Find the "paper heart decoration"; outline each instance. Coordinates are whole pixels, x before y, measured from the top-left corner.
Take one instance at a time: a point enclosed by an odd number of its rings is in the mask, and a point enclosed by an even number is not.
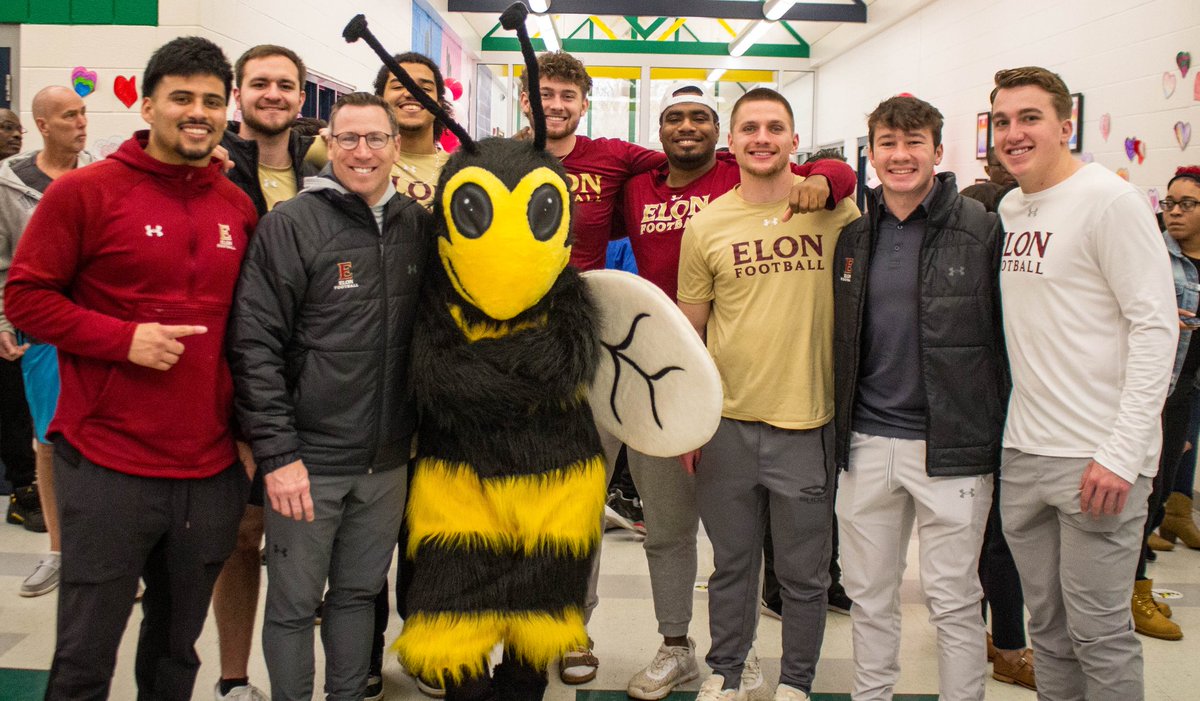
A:
[[[1191,133],[1191,124],[1186,122],[1179,121],[1174,124],[1174,132],[1177,142],[1182,150],[1186,149],[1190,141]]]
[[[131,76],[127,78],[124,76],[117,76],[114,81],[113,91],[117,98],[128,108],[133,106],[137,99],[136,76]]]
[[[1106,113],[1101,115],[1099,122],[1100,131],[1103,139],[1107,141],[1111,132],[1111,118],[1110,114]]]
[[[1085,152],[1080,155],[1080,161],[1084,163],[1090,163],[1094,162],[1094,155],[1090,152]]]
[[[1137,156],[1138,165],[1140,165],[1144,162],[1146,155],[1146,145],[1142,140],[1134,138],[1134,149]]]
[[[98,77],[97,73],[89,70],[81,66],[77,66],[72,71],[71,75],[73,90],[81,97],[85,97],[93,92],[96,88]]]
[[[1162,84],[1164,98],[1170,98],[1176,90],[1176,78],[1174,73],[1170,72],[1163,73]]]
[[[1195,101],[1200,101],[1200,72],[1198,72],[1195,79],[1193,96]]]
[[[1136,154],[1136,139],[1132,138],[1126,138],[1124,142],[1125,153],[1128,160],[1132,161]]]
[[[101,158],[106,158],[117,151],[125,139],[125,137],[117,136],[112,136],[105,139],[101,139],[94,144],[92,149],[95,154]]]
[[[1129,181],[1129,173],[1128,169],[1124,168],[1120,168],[1115,172],[1118,176],[1127,181]]]
[[[1152,211],[1157,212],[1159,209],[1159,194],[1156,188],[1151,188],[1146,192],[1149,199]]]
[[[1191,57],[1189,52],[1185,51],[1179,51],[1176,56],[1176,62],[1181,72],[1182,77],[1186,78],[1190,65]]]

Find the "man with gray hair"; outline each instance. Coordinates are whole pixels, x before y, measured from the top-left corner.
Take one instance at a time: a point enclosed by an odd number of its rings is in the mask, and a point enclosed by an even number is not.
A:
[[[326,659],[325,694],[333,701],[363,700],[368,678],[376,595],[383,589],[399,529],[405,497],[405,472],[417,415],[408,388],[408,357],[421,274],[431,242],[431,217],[417,202],[396,192],[389,173],[399,154],[398,126],[391,107],[379,96],[358,92],[342,96],[333,108],[327,142],[331,163],[295,197],[274,207],[258,227],[241,273],[230,330],[229,354],[235,383],[237,416],[263,477],[270,508],[265,510],[268,582],[262,638],[273,700],[312,699],[314,671],[313,616],[328,581],[321,627]]]
[[[20,372],[11,383],[7,374],[16,367],[12,362],[0,362],[0,371],[5,375],[4,386],[15,391],[6,394],[3,404],[3,457],[10,470],[27,462],[29,427],[36,435],[36,462],[31,461],[29,479],[19,485],[15,479],[13,505],[21,508],[26,529],[48,530],[50,539],[50,551],[23,582],[19,594],[28,597],[38,596],[54,590],[59,584],[60,544],[52,468],[53,448],[45,434],[57,403],[59,382],[57,355],[54,346],[32,339],[20,339],[3,312],[3,296],[0,290],[0,354],[8,361],[20,359]],[[85,151],[87,120],[85,102],[72,90],[63,86],[47,86],[34,95],[32,110],[36,125],[43,139],[43,149],[5,160],[0,166],[0,250],[7,251],[4,257],[11,257],[29,220],[47,187],[60,175],[92,162],[93,157]],[[20,425],[20,432],[10,431],[9,423]],[[10,458],[14,450],[20,452],[20,461]],[[15,389],[24,386],[19,398]],[[2,276],[7,278],[7,265]]]

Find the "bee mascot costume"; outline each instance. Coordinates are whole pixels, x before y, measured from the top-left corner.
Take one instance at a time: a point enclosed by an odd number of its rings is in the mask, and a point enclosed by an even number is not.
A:
[[[408,551],[414,570],[407,601],[409,613],[396,646],[404,666],[415,676],[444,683],[448,699],[542,699],[548,664],[573,648],[587,644],[583,609],[591,561],[600,541],[607,475],[596,420],[619,428],[646,413],[630,407],[620,419],[625,394],[640,398],[658,432],[644,439],[662,454],[676,454],[702,444],[715,429],[720,407],[719,379],[694,331],[661,293],[670,332],[676,333],[666,347],[687,346],[701,355],[646,372],[629,356],[638,324],[651,314],[614,305],[614,322],[628,330],[623,341],[606,345],[590,287],[568,263],[570,248],[570,193],[565,170],[545,149],[545,122],[540,100],[532,100],[533,141],[493,138],[475,142],[415,85],[368,30],[361,14],[346,27],[346,40],[365,39],[414,95],[455,133],[462,145],[441,171],[434,208],[439,262],[428,272],[414,335],[411,375],[420,418],[417,458],[407,502]],[[707,434],[673,442],[662,438],[656,384],[668,376],[686,376],[687,384],[704,386],[712,417],[698,422]],[[527,9],[518,3],[504,13],[501,24],[518,32],[532,85],[537,85],[537,63],[524,25]],[[629,365],[644,382],[618,391],[621,365]],[[492,649],[503,643],[503,661],[489,671]],[[594,419],[588,393],[606,406]],[[685,401],[689,425],[696,423],[694,400]],[[622,273],[618,285],[642,280]]]

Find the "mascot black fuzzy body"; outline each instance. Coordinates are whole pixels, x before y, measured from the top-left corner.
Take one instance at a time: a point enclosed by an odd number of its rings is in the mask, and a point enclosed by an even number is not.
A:
[[[570,197],[565,170],[545,149],[545,122],[539,100],[533,104],[533,140],[489,139],[476,143],[432,101],[421,100],[463,143],[441,172],[434,210],[440,264],[426,273],[422,307],[414,330],[412,378],[420,415],[418,456],[408,496],[406,553],[414,567],[405,626],[395,645],[406,668],[418,677],[445,683],[449,698],[537,699],[544,692],[546,667],[565,652],[588,643],[582,614],[591,562],[600,538],[605,495],[605,463],[587,396],[600,358],[594,306],[579,275],[567,266],[570,248]],[[360,15],[343,32],[348,41],[365,39],[418,100],[426,97],[375,39]],[[537,85],[537,63],[524,26],[525,6],[513,5],[500,20],[520,37],[531,81]],[[505,660],[489,680],[489,655],[498,642],[504,644]]]

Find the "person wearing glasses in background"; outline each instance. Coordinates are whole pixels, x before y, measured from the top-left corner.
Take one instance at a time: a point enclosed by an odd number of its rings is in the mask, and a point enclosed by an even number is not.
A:
[[[241,273],[230,330],[230,359],[236,390],[235,405],[239,422],[262,472],[270,506],[265,515],[268,582],[262,639],[274,700],[311,699],[314,673],[313,616],[328,580],[321,629],[326,661],[325,693],[329,699],[363,699],[367,682],[376,596],[385,584],[405,501],[405,470],[416,418],[407,382],[408,356],[421,276],[431,239],[431,216],[416,201],[395,191],[389,173],[400,152],[395,113],[382,98],[364,92],[342,95],[333,108],[327,144],[331,163],[294,198],[275,207],[256,230]]]
[[[1183,495],[1172,495],[1180,459],[1188,439],[1194,386],[1200,364],[1200,343],[1195,342],[1200,283],[1200,211],[1195,211],[1200,193],[1200,168],[1178,168],[1168,185],[1168,195],[1160,202],[1165,230],[1163,237],[1170,255],[1173,280],[1180,320],[1171,387],[1161,414],[1162,448],[1158,471],[1153,480],[1144,530],[1144,540],[1136,570],[1131,609],[1136,632],[1157,639],[1175,641],[1184,638],[1180,624],[1171,618],[1171,608],[1153,597],[1153,581],[1147,575],[1148,546],[1157,549],[1169,549],[1171,544],[1154,535],[1152,531],[1163,523],[1162,509],[1165,503],[1178,512],[1180,499],[1187,500],[1183,506],[1190,516],[1190,499]]]
[[[23,136],[26,132],[21,123],[18,115],[12,109],[2,108],[0,112],[0,161],[15,155],[21,151]]]

